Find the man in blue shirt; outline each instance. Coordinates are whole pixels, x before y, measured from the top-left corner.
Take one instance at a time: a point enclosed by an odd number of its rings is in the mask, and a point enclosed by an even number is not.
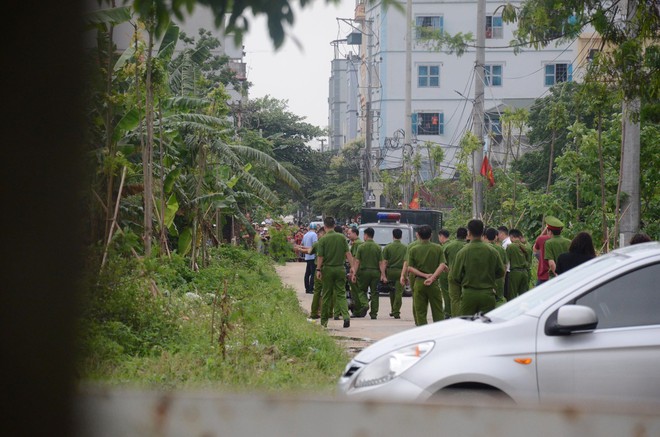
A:
[[[313,294],[314,286],[314,279],[316,267],[315,262],[316,255],[312,254],[305,254],[306,269],[304,279],[305,289],[307,294]],[[315,224],[311,224],[309,229],[307,233],[303,236],[302,242],[302,246],[307,247],[312,247],[314,243],[318,241],[318,237],[315,231]]]

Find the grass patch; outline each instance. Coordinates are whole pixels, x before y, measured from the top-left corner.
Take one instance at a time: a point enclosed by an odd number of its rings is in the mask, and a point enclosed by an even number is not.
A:
[[[79,373],[83,380],[119,385],[172,389],[195,388],[260,391],[331,392],[348,359],[346,352],[318,325],[308,323],[293,290],[283,287],[275,272],[270,259],[254,252],[232,247],[223,247],[213,252],[213,263],[199,272],[190,272],[184,259],[175,255],[170,259],[154,259],[140,261],[115,257],[88,289],[81,323]]]

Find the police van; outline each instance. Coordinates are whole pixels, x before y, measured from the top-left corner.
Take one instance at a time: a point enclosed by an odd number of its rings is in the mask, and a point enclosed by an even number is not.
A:
[[[415,240],[416,229],[420,226],[401,222],[401,214],[397,212],[378,212],[376,215],[376,222],[363,224],[358,227],[360,239],[364,240],[364,230],[370,228],[374,228],[374,241],[382,248],[393,241],[392,230],[401,228],[402,234],[401,242],[406,246]],[[379,283],[379,294],[388,294],[392,283],[386,286]],[[409,297],[412,293],[408,285],[407,285],[403,295]]]
[[[402,214],[394,212],[378,212],[376,216],[377,221],[373,223],[365,223],[358,226],[360,233],[360,237],[363,241],[364,229],[370,228],[374,228],[374,240],[382,248],[393,241],[392,231],[395,229],[401,229],[402,233],[401,243],[407,245],[415,240],[415,233],[418,226],[400,222]]]

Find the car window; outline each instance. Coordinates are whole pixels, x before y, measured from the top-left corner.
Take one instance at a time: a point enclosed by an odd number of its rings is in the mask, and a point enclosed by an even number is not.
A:
[[[605,256],[598,257],[588,262],[566,272],[542,284],[486,314],[493,320],[502,321],[510,320],[523,314],[541,307],[547,306],[549,302],[553,302],[566,293],[567,290],[571,290],[576,283],[590,277],[598,277],[605,271],[610,271],[625,261],[627,257],[619,255],[615,253],[611,253]]]
[[[598,317],[598,329],[660,324],[660,288],[658,284],[660,277],[660,264],[654,264],[636,270],[619,277],[602,285],[576,300],[576,304],[588,306],[593,309]]]

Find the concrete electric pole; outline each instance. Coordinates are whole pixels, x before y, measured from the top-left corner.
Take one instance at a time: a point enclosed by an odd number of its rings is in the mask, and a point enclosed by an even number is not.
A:
[[[620,194],[625,194],[625,198],[621,205],[619,222],[620,232],[620,239],[619,246],[625,246],[632,236],[638,232],[641,218],[640,205],[640,123],[633,118],[635,114],[640,114],[640,98],[628,99],[624,98],[622,106],[622,131],[621,183]],[[623,2],[623,7],[626,12],[626,32],[631,39],[637,38],[638,31],[631,23],[637,9],[637,0],[628,0]]]
[[[472,210],[474,219],[483,217],[483,183],[480,172],[483,159],[484,107],[484,75],[485,53],[485,34],[486,20],[485,11],[486,9],[485,0],[478,0],[477,7],[476,55],[475,70],[474,98],[473,117],[473,132],[479,142],[479,146],[477,150],[473,152],[472,160],[473,172],[473,206]]]
[[[407,0],[406,5],[406,35],[405,39],[406,43],[405,66],[405,106],[404,129],[404,144],[402,148],[402,168],[404,174],[405,172],[405,154],[407,146],[411,146],[412,140],[411,132],[412,128],[412,107],[411,109],[412,70],[412,0]],[[408,205],[408,182],[403,186],[403,201],[404,205]]]

